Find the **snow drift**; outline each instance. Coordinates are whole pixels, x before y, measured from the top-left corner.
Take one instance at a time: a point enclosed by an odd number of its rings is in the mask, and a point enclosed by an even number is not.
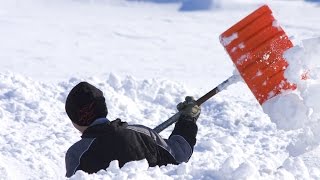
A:
[[[320,94],[319,96],[320,88],[320,64],[319,60],[320,52],[320,38],[316,38],[312,39],[303,40],[301,46],[296,46],[288,50],[284,55],[284,56],[289,63],[289,65],[285,72],[285,77],[291,82],[297,84],[297,90],[286,92],[272,99],[264,104],[264,110],[277,125],[278,128],[287,130],[302,129],[302,131],[297,140],[290,145],[288,149],[291,155],[299,155],[319,145],[320,141],[320,136],[318,132],[320,131]]]
[[[158,179],[239,179],[256,179],[262,178],[273,179],[293,177],[307,177],[316,176],[314,172],[310,172],[301,158],[290,158],[286,150],[293,132],[278,131],[276,127],[263,112],[259,105],[252,96],[244,97],[235,96],[231,93],[246,87],[243,83],[237,83],[204,104],[201,117],[198,122],[199,128],[198,141],[193,155],[190,162],[176,166],[172,165],[150,168],[145,160],[127,163],[123,168],[119,168],[117,161],[113,161],[107,171],[101,171],[91,176],[79,170],[71,179]],[[68,81],[55,84],[45,84],[9,72],[0,74],[1,89],[0,93],[1,115],[2,128],[0,142],[5,145],[1,147],[0,168],[4,179],[22,179],[26,178],[39,179],[50,179],[63,178],[65,174],[64,166],[64,155],[69,146],[78,140],[80,135],[72,126],[64,111],[64,103],[67,94],[72,87],[84,79],[72,78]],[[141,123],[150,127],[154,127],[175,113],[175,106],[185,95],[198,93],[188,91],[187,88],[177,83],[166,80],[153,79],[149,80],[138,80],[130,76],[121,78],[114,74],[110,74],[105,80],[93,77],[86,80],[102,89],[105,95],[109,110],[108,118],[113,119],[119,117],[132,124]],[[167,138],[172,128],[165,130],[162,135]],[[296,166],[303,167],[297,170]]]
[[[197,98],[230,76],[233,70],[232,64],[218,41],[219,34],[236,21],[258,7],[262,1],[253,0],[249,1],[237,0],[221,1],[221,10],[184,13],[177,11],[179,4],[173,3],[166,4],[131,2],[124,0],[70,0],[50,1],[46,0],[12,1],[2,0],[0,8],[1,39],[0,46],[0,128],[0,179],[65,179],[64,155],[68,148],[81,137],[73,127],[64,110],[65,98],[70,89],[79,82],[85,80],[101,88],[106,96],[109,112],[108,118],[112,120],[118,117],[133,124],[143,124],[153,128],[177,112],[174,107],[188,95],[192,95]],[[319,151],[309,151],[319,143],[316,133],[318,104],[316,95],[318,79],[317,71],[310,71],[308,81],[299,81],[301,85],[295,93],[284,94],[290,111],[283,113],[292,118],[294,112],[308,119],[303,120],[287,118],[277,121],[266,114],[243,82],[236,83],[216,95],[202,106],[202,113],[198,121],[199,131],[193,156],[188,163],[149,168],[145,160],[127,163],[125,167],[119,169],[117,161],[113,161],[108,169],[90,175],[79,170],[71,179],[239,179],[320,179]],[[269,1],[271,7],[275,10],[285,29],[296,37],[303,39],[320,36],[318,21],[319,13],[318,8],[303,1]],[[299,54],[303,57],[311,56],[316,60],[316,55],[318,40],[314,39],[288,53],[288,59],[294,59]],[[172,126],[160,134],[166,138],[171,131]],[[301,107],[306,108],[307,115],[303,112]],[[275,117],[284,116],[274,113]]]

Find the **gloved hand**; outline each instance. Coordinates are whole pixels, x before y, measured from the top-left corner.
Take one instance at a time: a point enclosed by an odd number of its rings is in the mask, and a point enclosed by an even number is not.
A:
[[[196,122],[198,118],[199,117],[201,112],[201,108],[197,105],[195,99],[191,96],[187,96],[185,99],[185,101],[180,103],[176,106],[180,113],[181,111],[181,118],[187,120],[191,121]]]

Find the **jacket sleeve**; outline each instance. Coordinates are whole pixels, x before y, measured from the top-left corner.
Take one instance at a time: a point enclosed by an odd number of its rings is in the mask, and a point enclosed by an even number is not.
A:
[[[169,138],[168,140],[167,138],[167,143],[170,148],[173,155],[177,163],[188,162],[193,152],[193,149],[196,143],[196,137],[198,129],[196,123],[181,119],[184,117],[180,117],[179,121],[177,122],[173,131]]]
[[[175,127],[172,133],[169,138],[170,138],[177,135],[182,136],[189,144],[192,148],[192,150],[195,145],[196,143],[196,137],[198,130],[198,128],[195,122],[190,121],[182,119],[185,118],[182,116],[175,125]]]
[[[176,124],[174,130],[168,139],[164,139],[157,133],[153,130],[144,126],[140,125],[129,125],[127,128],[144,134],[152,138],[155,142],[160,148],[158,165],[173,164],[178,164],[183,162],[187,162],[190,158],[192,154],[194,145],[196,140],[195,137],[197,133],[197,125],[190,121],[183,120],[179,120]]]

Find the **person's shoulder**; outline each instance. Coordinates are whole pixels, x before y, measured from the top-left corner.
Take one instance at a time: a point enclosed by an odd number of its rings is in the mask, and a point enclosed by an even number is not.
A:
[[[80,164],[80,160],[83,154],[87,151],[88,151],[91,145],[95,139],[93,138],[83,138],[74,144],[67,150],[65,158],[66,169],[67,171],[66,176],[69,177],[73,175],[78,168],[78,167]]]
[[[129,125],[128,124],[127,129],[132,129],[142,131],[148,131],[148,132],[152,131],[152,129],[146,126],[138,124],[131,124],[133,125]]]
[[[126,129],[129,130],[130,130],[136,133],[143,134],[155,140],[160,139],[161,139],[160,135],[152,129],[146,126],[142,125],[128,125]]]
[[[127,122],[120,120],[122,119],[117,118],[116,120],[111,121],[109,125],[112,127],[121,127],[125,128],[129,125],[128,124]]]
[[[77,158],[81,156],[81,154],[88,150],[93,142],[94,142],[95,138],[82,138],[82,139],[75,143],[68,149],[66,153],[66,157],[75,157]]]

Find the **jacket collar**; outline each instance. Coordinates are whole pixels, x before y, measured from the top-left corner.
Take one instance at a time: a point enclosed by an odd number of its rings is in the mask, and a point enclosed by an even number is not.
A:
[[[91,123],[89,127],[100,124],[102,124],[110,122],[107,118],[100,118],[96,119],[93,123]]]

